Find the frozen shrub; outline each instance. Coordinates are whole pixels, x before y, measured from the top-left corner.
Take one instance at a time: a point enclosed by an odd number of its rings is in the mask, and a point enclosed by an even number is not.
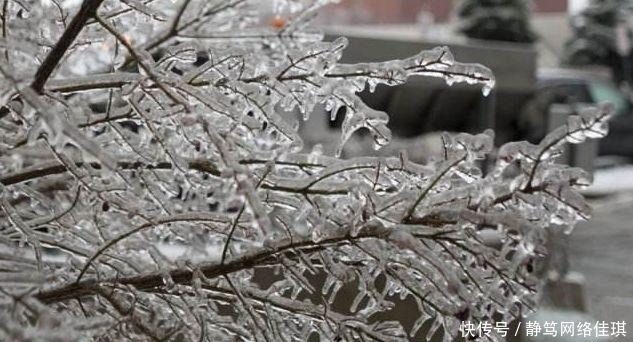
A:
[[[343,159],[314,152],[306,153],[290,117],[346,110],[339,146],[361,127],[370,130],[377,149],[389,142],[388,116],[365,105],[356,94],[377,84],[398,85],[415,75],[444,78],[448,83],[480,84],[487,93],[495,82],[487,67],[457,63],[446,48],[438,48],[401,60],[351,65],[338,63],[347,41],[323,42],[321,34],[306,27],[314,13],[328,0],[276,0],[272,23],[261,21],[259,0],[158,0],[2,1],[2,36],[0,43],[0,340],[146,340],[203,341],[406,340],[424,326],[430,336],[441,330],[446,341],[457,335],[460,322],[509,321],[534,309],[539,282],[534,273],[535,261],[544,254],[544,233],[552,224],[570,226],[589,215],[589,208],[575,188],[588,183],[584,171],[555,163],[561,144],[604,136],[606,132],[607,108],[590,109],[546,137],[542,144],[512,143],[499,148],[495,164],[484,174],[479,164],[493,149],[492,134],[444,136],[443,156],[421,166],[404,156]],[[393,307],[400,297],[416,303],[415,323],[406,325],[376,318]],[[345,309],[331,305],[344,285],[357,284],[358,289]],[[499,246],[491,247],[483,239],[493,231],[499,236]],[[268,282],[254,279],[261,272],[268,274]]]

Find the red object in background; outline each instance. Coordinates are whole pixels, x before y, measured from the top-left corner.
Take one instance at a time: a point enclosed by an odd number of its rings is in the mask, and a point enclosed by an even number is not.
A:
[[[269,26],[270,26],[276,29],[280,29],[284,27],[286,24],[287,20],[284,18],[278,16],[273,18],[269,21]]]

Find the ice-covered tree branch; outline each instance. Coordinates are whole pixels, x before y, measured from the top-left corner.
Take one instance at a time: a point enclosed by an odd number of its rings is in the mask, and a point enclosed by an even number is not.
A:
[[[87,21],[94,16],[103,0],[84,0],[79,10],[75,15],[60,38],[37,70],[31,86],[36,92],[41,93],[46,82],[61,60],[63,56],[71,46],[84,27]]]
[[[609,107],[588,108],[537,145],[520,142],[493,147],[493,133],[444,135],[443,153],[420,165],[405,156],[341,158],[304,147],[294,121],[316,115],[328,120],[345,113],[339,139],[339,153],[357,130],[368,129],[377,149],[389,143],[388,115],[365,105],[357,93],[381,85],[396,86],[415,76],[443,78],[448,83],[468,83],[487,92],[494,86],[494,75],[483,65],[458,63],[447,48],[441,47],[399,60],[357,64],[339,63],[347,45],[344,37],[328,43],[308,25],[310,17],[331,0],[277,1],[274,13],[287,19],[282,27],[268,25],[262,17],[261,1],[86,0],[80,4],[53,1],[23,9],[23,2],[3,2],[0,60],[0,236],[0,339],[55,339],[62,335],[78,339],[198,340],[202,341],[261,340],[409,340],[441,331],[446,341],[454,338],[461,321],[485,322],[514,320],[535,307],[540,283],[534,267],[545,253],[545,234],[552,224],[571,226],[590,215],[590,208],[575,189],[588,183],[585,172],[556,162],[562,145],[605,135]],[[404,300],[415,304],[413,325],[379,318],[398,307]],[[495,164],[484,173],[480,162],[495,151]],[[492,234],[498,237],[496,244],[485,240]]]

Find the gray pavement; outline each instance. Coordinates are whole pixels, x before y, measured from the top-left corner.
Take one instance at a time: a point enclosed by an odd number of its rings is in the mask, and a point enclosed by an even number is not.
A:
[[[627,321],[627,332],[633,342],[633,194],[627,194],[613,197],[594,200],[594,215],[590,221],[579,224],[573,232],[570,238],[569,249],[570,270],[580,272],[585,276],[585,295],[588,311],[597,319],[609,321]]]

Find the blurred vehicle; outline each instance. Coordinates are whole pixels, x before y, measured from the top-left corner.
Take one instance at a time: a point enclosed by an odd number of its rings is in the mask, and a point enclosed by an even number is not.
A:
[[[610,134],[599,142],[599,155],[609,155],[625,157],[633,160],[633,104],[617,86],[608,72],[599,69],[589,71],[573,69],[544,69],[537,72],[537,89],[533,96],[525,105],[519,115],[518,122],[519,133],[522,138],[534,143],[538,142],[546,133],[548,129],[548,117],[551,106],[555,104],[564,104],[576,108],[583,105],[610,102],[614,108],[614,114],[610,126]]]

